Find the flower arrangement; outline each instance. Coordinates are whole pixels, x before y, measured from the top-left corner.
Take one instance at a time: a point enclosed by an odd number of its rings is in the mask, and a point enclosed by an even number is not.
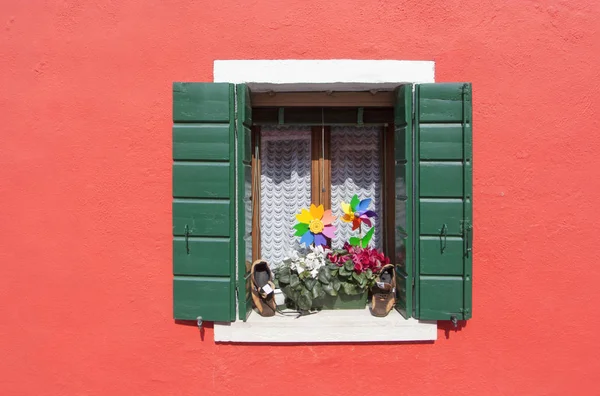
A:
[[[318,309],[328,305],[328,301],[339,296],[356,296],[365,306],[367,292],[373,285],[380,269],[391,261],[381,251],[368,246],[375,230],[370,220],[377,215],[368,209],[372,199],[360,199],[355,195],[349,204],[342,202],[341,207],[344,213],[342,220],[353,224],[353,230],[359,230],[359,237],[353,236],[344,245],[343,249],[334,251],[329,248],[336,229],[333,223],[336,219],[329,210],[325,211],[322,206],[311,205],[310,209],[303,209],[296,217],[299,223],[294,226],[296,236],[301,237],[301,241],[307,248],[300,251],[292,251],[279,267],[274,272],[279,287],[284,293],[288,307],[303,310]],[[368,226],[369,230],[362,236],[362,225]]]

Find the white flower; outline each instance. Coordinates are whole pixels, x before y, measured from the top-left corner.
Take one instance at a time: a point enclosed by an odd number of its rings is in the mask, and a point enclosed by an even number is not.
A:
[[[313,247],[311,245],[309,253],[295,251],[295,250],[289,252],[287,257],[283,261],[289,265],[291,270],[298,272],[299,274],[309,270],[311,278],[316,278],[318,274],[319,269],[326,264],[326,256],[331,250],[325,249],[321,246]]]

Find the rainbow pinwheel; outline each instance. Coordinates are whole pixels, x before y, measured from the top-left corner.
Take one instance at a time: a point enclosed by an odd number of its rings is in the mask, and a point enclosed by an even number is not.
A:
[[[332,214],[330,209],[325,211],[323,205],[316,206],[311,204],[310,210],[302,209],[301,213],[296,215],[296,219],[300,222],[293,227],[296,229],[295,236],[301,236],[300,242],[306,245],[307,247],[314,243],[315,246],[327,246],[327,238],[332,239],[337,228],[331,224],[336,219]]]
[[[367,209],[371,202],[371,199],[369,198],[363,200],[359,200],[358,196],[354,195],[350,203],[341,202],[341,207],[344,213],[342,220],[348,223],[352,223],[352,230],[355,230],[359,228],[363,222],[370,227],[372,226],[371,218],[376,217],[376,213],[373,211]]]

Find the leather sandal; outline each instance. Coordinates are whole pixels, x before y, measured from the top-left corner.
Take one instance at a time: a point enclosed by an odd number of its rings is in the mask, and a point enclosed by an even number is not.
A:
[[[379,317],[386,317],[395,305],[396,301],[396,282],[394,265],[390,264],[386,264],[380,271],[372,290],[372,298],[371,311],[372,315]]]
[[[260,315],[267,317],[274,316],[276,312],[275,292],[275,286],[273,282],[273,275],[267,262],[262,260],[257,260],[252,264],[251,271],[251,288],[253,304]]]

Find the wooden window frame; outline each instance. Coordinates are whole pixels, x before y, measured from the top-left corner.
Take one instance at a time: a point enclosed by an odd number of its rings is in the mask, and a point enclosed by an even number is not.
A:
[[[316,126],[312,127],[311,144],[311,200],[316,206],[323,205],[325,210],[331,209],[331,154],[330,150],[331,132],[331,126],[326,126],[320,127]]]
[[[395,189],[394,128],[394,124],[384,124],[381,128],[382,140],[381,138],[382,152],[381,159],[382,179],[382,222],[383,251],[389,257],[393,257],[395,250]],[[311,202],[318,206],[322,204],[326,210],[332,208],[331,195],[331,125],[313,126],[311,130]],[[261,163],[260,153],[261,145],[260,138],[261,126],[255,124],[252,128],[252,199],[253,205],[252,228],[252,261],[261,259],[260,219]]]

